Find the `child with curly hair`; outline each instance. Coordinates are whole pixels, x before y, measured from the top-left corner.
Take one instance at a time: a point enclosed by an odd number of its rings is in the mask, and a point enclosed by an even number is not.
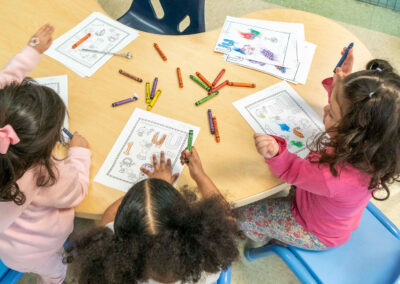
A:
[[[240,226],[247,236],[254,241],[267,242],[272,239],[298,247],[315,250],[320,250],[341,245],[348,241],[352,231],[359,226],[362,213],[372,196],[380,201],[389,198],[388,185],[399,179],[400,165],[400,76],[394,73],[392,67],[384,60],[372,60],[367,65],[367,70],[351,73],[353,62],[353,54],[352,49],[341,68],[337,68],[334,77],[326,79],[322,82],[329,95],[329,105],[325,106],[323,119],[326,131],[315,138],[312,144],[312,150],[305,160],[287,151],[285,140],[279,137],[261,134],[254,134],[256,148],[275,175],[292,186],[291,194],[286,198],[267,199],[238,209]],[[378,199],[377,192],[386,192],[386,197]]]
[[[54,158],[51,153],[57,142],[63,142],[61,130],[66,113],[66,107],[59,95],[50,88],[42,86],[31,80],[24,79],[26,73],[31,71],[40,59],[40,55],[49,47],[54,27],[45,24],[32,38],[29,45],[21,53],[16,55],[0,73],[0,217],[0,258],[8,267],[21,272],[31,272],[39,274],[38,283],[62,283],[66,273],[66,266],[62,261],[63,244],[73,229],[74,207],[80,203],[86,195],[89,180],[90,153],[87,141],[76,132],[70,141],[68,157],[61,161]]]
[[[66,250],[65,262],[71,263],[70,268],[78,283],[92,284],[153,283],[174,283],[193,282],[210,284],[216,282],[221,270],[227,269],[239,254],[236,245],[236,240],[241,234],[229,206],[211,180],[204,172],[195,146],[190,153],[187,149],[181,154],[182,164],[187,158],[191,177],[194,179],[202,196],[201,200],[195,201],[195,195],[179,191],[172,186],[179,175],[172,175],[171,159],[165,160],[165,154],[161,152],[159,164],[155,155],[153,155],[154,172],[142,169],[149,177],[133,186],[123,198],[113,203],[105,212],[101,221],[102,227],[96,227],[80,236],[73,238]]]

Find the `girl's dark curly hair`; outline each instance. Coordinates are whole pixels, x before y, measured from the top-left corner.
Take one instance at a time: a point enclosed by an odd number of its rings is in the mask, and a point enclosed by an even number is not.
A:
[[[25,195],[19,189],[17,182],[27,170],[34,166],[38,166],[36,174],[37,180],[37,186],[44,186],[54,184],[56,178],[51,159],[51,153],[57,142],[61,140],[61,130],[66,112],[66,108],[64,103],[55,91],[50,88],[38,84],[31,79],[25,79],[22,83],[18,84],[14,83],[7,86],[0,90],[0,127],[10,124],[18,135],[20,142],[10,146],[6,154],[0,154],[0,201],[12,201],[18,205],[24,204],[25,200]]]
[[[198,201],[191,202],[186,195],[182,194],[166,181],[158,179],[147,179],[136,184],[130,189],[122,201],[115,218],[114,225],[115,234],[108,227],[96,227],[81,235],[73,238],[65,251],[64,262],[69,263],[73,274],[80,283],[110,284],[137,283],[151,278],[158,281],[175,281],[194,282],[200,279],[202,272],[215,273],[230,266],[239,254],[236,244],[236,239],[242,235],[238,228],[229,206],[223,198],[218,196]]]
[[[337,176],[339,171],[345,164],[349,164],[372,177],[368,186],[376,200],[386,200],[391,195],[387,185],[399,180],[400,168],[400,76],[394,73],[389,63],[384,60],[376,59],[369,62],[366,66],[367,70],[356,72],[345,77],[341,89],[343,101],[341,106],[342,117],[337,126],[325,131],[335,131],[336,135],[332,137],[326,136],[327,132],[321,134],[313,141],[312,148],[322,154],[318,160],[313,162],[328,164],[333,175]],[[378,198],[374,195],[377,190],[382,190],[386,192],[385,198]],[[335,149],[333,153],[329,152],[326,147],[331,147]]]

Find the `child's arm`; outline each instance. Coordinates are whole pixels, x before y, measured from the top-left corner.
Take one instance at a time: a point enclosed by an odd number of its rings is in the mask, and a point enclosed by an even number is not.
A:
[[[116,214],[124,196],[123,196],[111,204],[105,211],[102,216],[100,225],[102,226],[106,226],[107,224],[112,222],[115,220]]]
[[[333,192],[329,186],[329,182],[333,177],[330,172],[328,167],[324,165],[313,164],[309,160],[305,160],[292,153],[289,152],[286,147],[286,141],[279,137],[271,136],[258,133],[254,135],[257,150],[265,159],[272,173],[282,180],[288,183],[299,187],[305,190],[320,195],[333,197]]]
[[[187,164],[191,176],[196,183],[201,194],[203,198],[207,198],[215,196],[222,196],[217,187],[204,171],[201,163],[200,158],[195,147],[192,147],[192,152],[186,149],[182,152],[181,157],[181,163],[184,164],[186,159],[190,162]]]
[[[26,74],[33,70],[39,61],[41,57],[40,55],[50,46],[52,40],[51,36],[54,30],[54,28],[50,25],[44,25],[31,38],[30,42],[32,42],[32,39],[39,39],[35,41],[40,41],[34,46],[26,46],[22,51],[22,52],[14,56],[0,73],[0,89],[7,85],[13,82],[19,83],[25,78]]]
[[[89,173],[91,152],[88,148],[88,144],[86,140],[75,131],[73,138],[69,141],[70,147],[68,157],[64,160],[58,163],[56,168],[57,178],[57,182],[52,186],[47,188],[45,187],[40,190],[40,196],[35,197],[39,204],[46,204],[46,205],[58,208],[71,208],[76,206],[83,200],[87,193],[89,181]]]

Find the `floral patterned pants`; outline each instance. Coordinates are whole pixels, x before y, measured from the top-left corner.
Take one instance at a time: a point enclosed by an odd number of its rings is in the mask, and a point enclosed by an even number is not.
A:
[[[291,192],[288,197],[268,199],[265,199],[260,201],[237,209],[237,215],[239,226],[246,236],[254,241],[261,242],[267,242],[274,239],[287,244],[302,248],[313,250],[323,250],[328,248],[316,237],[311,233],[307,231],[298,223],[296,221],[291,212],[291,208],[294,196],[294,191],[291,190]]]

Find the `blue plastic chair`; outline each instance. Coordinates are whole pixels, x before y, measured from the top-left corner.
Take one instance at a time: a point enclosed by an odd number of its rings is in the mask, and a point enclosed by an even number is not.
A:
[[[8,267],[4,265],[4,264],[0,259],[0,284],[13,284],[17,283],[20,278],[22,277],[23,273],[10,269]]]
[[[231,265],[228,269],[221,272],[220,276],[215,284],[230,284],[231,282],[231,274],[232,268]]]
[[[301,249],[293,246],[283,247],[274,244],[256,248],[248,249],[245,253],[247,259],[251,261],[274,254],[279,255],[291,269],[301,282],[306,283],[338,283],[342,284],[347,283],[355,284],[360,283],[364,284],[373,283],[396,283],[400,278],[400,231],[385,215],[370,202],[363,213],[360,225],[352,234],[349,241],[343,245],[338,247],[323,251],[314,251]]]
[[[151,33],[169,35],[184,35],[205,32],[205,27],[204,12],[205,0],[160,0],[164,13],[163,18],[158,19],[150,0],[134,0],[128,11],[118,19],[118,21],[135,29],[136,29]],[[179,25],[186,16],[189,16],[190,20],[190,24],[183,32],[179,31]]]

